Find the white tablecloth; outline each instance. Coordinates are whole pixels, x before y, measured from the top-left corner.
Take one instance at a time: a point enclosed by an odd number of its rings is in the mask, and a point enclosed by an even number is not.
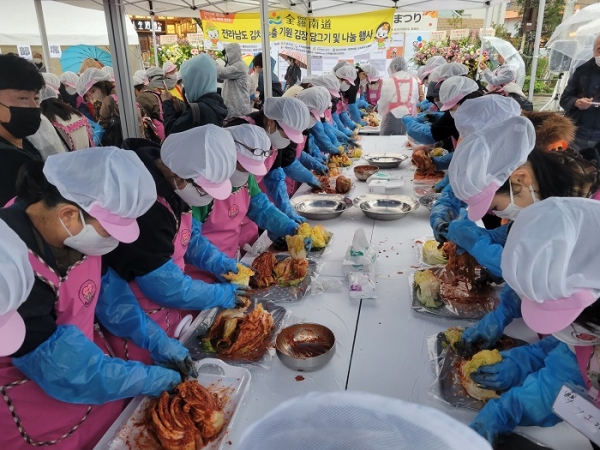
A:
[[[324,222],[323,225],[335,234],[330,251],[322,257],[321,277],[342,279],[341,262],[356,229],[362,227],[380,251],[377,263],[378,300],[353,300],[349,298],[345,280],[342,292],[308,296],[300,302],[284,304],[295,316],[331,327],[336,337],[336,355],[327,366],[316,372],[302,374],[304,381],[296,381],[295,376],[301,374],[285,367],[275,355],[270,369],[253,368],[251,390],[227,439],[232,442],[230,448],[235,449],[245,428],[287,399],[313,391],[359,390],[393,397],[438,408],[468,425],[476,413],[464,409],[452,408],[430,394],[430,388],[435,382],[435,376],[428,359],[426,338],[454,325],[465,325],[464,321],[445,320],[414,313],[411,309],[407,274],[415,269],[417,261],[413,243],[415,239],[431,234],[428,209],[422,207],[402,220],[387,222],[368,219],[356,207],[346,211],[340,218]],[[567,425],[561,424],[550,429],[530,428],[520,430],[554,449],[591,450],[589,442],[579,433]],[[362,142],[365,153],[412,153],[405,146],[406,138],[399,136],[388,137],[364,136]],[[413,196],[412,169],[407,160],[396,170],[406,181],[401,194]],[[530,341],[538,338],[518,319],[508,329],[508,334]],[[354,197],[367,193],[367,184],[356,180],[351,167],[343,172],[356,183],[349,196]],[[305,193],[308,188],[302,187],[298,194]]]

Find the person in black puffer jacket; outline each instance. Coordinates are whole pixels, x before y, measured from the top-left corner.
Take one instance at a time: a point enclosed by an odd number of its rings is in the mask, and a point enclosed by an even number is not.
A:
[[[186,61],[181,67],[181,72],[185,89],[185,96],[188,102],[181,111],[177,111],[173,99],[167,89],[163,90],[161,97],[163,101],[164,123],[166,135],[179,132],[185,131],[194,127],[210,124],[222,126],[227,114],[227,108],[222,98],[217,92],[217,71],[215,63],[209,55],[201,54]]]

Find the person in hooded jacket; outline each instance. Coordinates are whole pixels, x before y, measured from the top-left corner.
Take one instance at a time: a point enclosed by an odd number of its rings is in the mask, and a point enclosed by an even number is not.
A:
[[[123,145],[137,154],[153,177],[158,197],[150,209],[138,219],[141,236],[132,244],[120,244],[115,250],[104,257],[104,263],[113,270],[118,277],[126,282],[139,303],[154,322],[171,337],[178,337],[177,327],[188,311],[198,311],[220,306],[230,309],[236,305],[238,288],[229,282],[213,283],[215,279],[224,281],[221,276],[230,272],[237,273],[237,261],[222,253],[201,234],[201,223],[192,218],[191,206],[203,206],[217,199],[225,200],[231,193],[230,178],[234,171],[236,162],[235,145],[229,132],[211,124],[170,135],[161,146],[143,139],[127,139]],[[146,362],[150,361],[150,354],[129,340],[125,340],[109,333],[104,333],[109,344],[118,357]]]
[[[217,92],[217,69],[213,59],[207,54],[203,53],[184,62],[181,67],[181,72],[185,89],[185,96],[188,103],[186,108],[177,112],[171,94],[166,90],[162,90],[162,95],[164,114],[164,123],[166,135],[185,131],[195,127],[211,124],[222,126],[228,112],[222,97]]]
[[[234,43],[225,44],[224,52],[226,63],[225,67],[217,66],[217,78],[223,81],[222,97],[228,111],[227,118],[237,117],[249,114],[251,112],[250,99],[248,92],[248,68],[242,59],[241,45]]]

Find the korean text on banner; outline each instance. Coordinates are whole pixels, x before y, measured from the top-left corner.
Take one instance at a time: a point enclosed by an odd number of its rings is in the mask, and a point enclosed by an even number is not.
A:
[[[312,56],[347,58],[373,51],[387,51],[391,44],[392,36],[392,26],[394,9],[386,9],[358,15],[321,17],[305,17],[288,10],[270,11],[269,16],[270,40],[278,44],[281,50],[290,50],[306,53],[309,45]],[[201,15],[205,36],[205,50],[222,50],[225,43],[234,42],[240,44],[243,53],[254,53],[260,51],[260,19],[258,14],[250,13],[240,13],[224,15],[210,12],[202,11]]]

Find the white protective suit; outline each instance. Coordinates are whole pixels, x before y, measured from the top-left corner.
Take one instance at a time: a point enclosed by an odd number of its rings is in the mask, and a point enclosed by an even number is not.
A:
[[[246,115],[251,112],[250,98],[248,92],[249,81],[248,78],[248,68],[242,59],[241,49],[238,43],[225,44],[227,63],[225,67],[217,66],[217,75],[218,79],[223,80],[222,96],[225,104],[228,109],[227,119]]]

